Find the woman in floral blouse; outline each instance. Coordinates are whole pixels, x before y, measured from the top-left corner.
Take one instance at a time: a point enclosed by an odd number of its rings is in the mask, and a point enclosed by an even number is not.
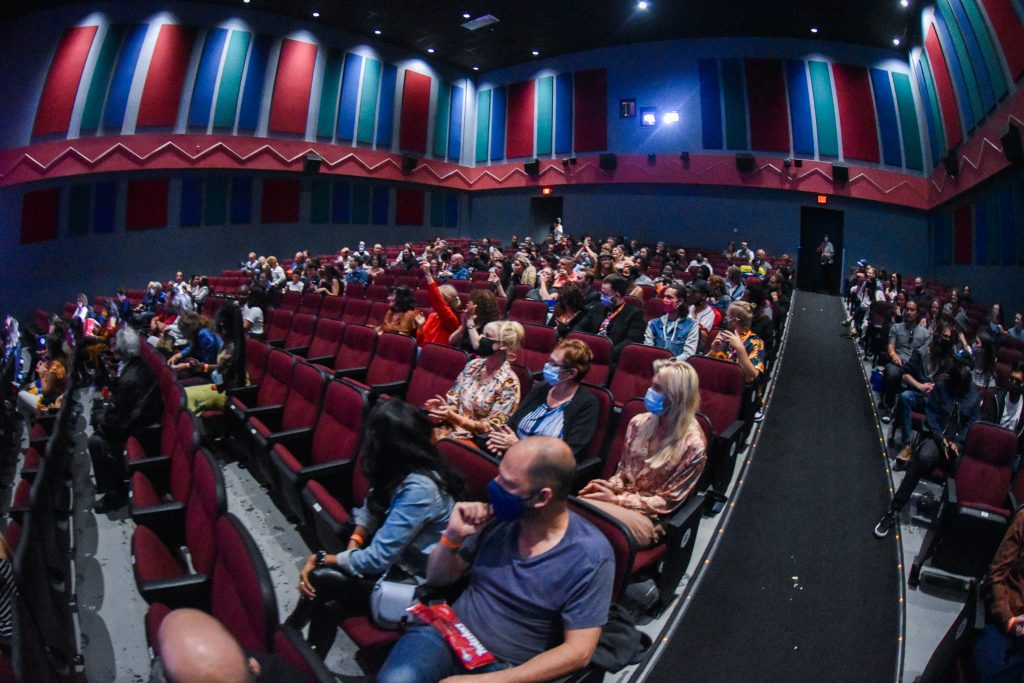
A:
[[[478,350],[480,358],[469,361],[445,397],[438,396],[427,401],[425,405],[435,425],[434,434],[435,441],[445,438],[468,439],[475,435],[486,433],[505,423],[518,406],[520,399],[520,383],[509,362],[522,342],[526,332],[520,323],[509,321],[493,321],[484,327]]]
[[[644,399],[648,412],[637,415],[629,423],[618,468],[612,478],[592,480],[580,492],[580,497],[624,522],[640,548],[646,548],[658,542],[664,532],[659,519],[671,513],[681,505],[694,489],[706,463],[704,434],[695,416],[699,406],[698,375],[691,365],[676,358],[656,360],[653,382]]]

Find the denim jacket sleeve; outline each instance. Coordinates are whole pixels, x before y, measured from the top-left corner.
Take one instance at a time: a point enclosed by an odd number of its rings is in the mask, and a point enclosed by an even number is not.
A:
[[[373,577],[381,575],[396,561],[403,547],[428,553],[429,548],[419,548],[415,542],[410,540],[411,534],[434,533],[430,525],[442,519],[446,520],[452,504],[441,494],[432,480],[425,476],[413,474],[407,477],[394,493],[387,515],[368,547],[339,555],[338,560],[343,569],[355,575]]]

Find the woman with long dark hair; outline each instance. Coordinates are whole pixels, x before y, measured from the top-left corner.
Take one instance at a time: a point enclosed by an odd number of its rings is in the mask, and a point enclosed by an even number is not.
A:
[[[432,425],[424,412],[399,400],[392,399],[378,403],[367,418],[358,464],[369,481],[370,488],[363,506],[352,511],[354,526],[345,551],[333,555],[321,550],[307,558],[300,572],[298,587],[302,599],[287,622],[298,629],[311,621],[308,640],[322,658],[334,641],[337,623],[345,614],[357,609],[364,610],[375,580],[394,566],[419,583],[425,582],[427,558],[446,527],[452,509],[462,490],[461,480],[442,460],[431,440]]]
[[[417,312],[415,308],[412,290],[406,285],[395,285],[388,298],[390,306],[381,325],[376,328],[377,333],[392,332],[409,336],[415,336],[417,328],[416,320]]]
[[[501,318],[496,297],[489,289],[475,289],[470,294],[470,300],[462,316],[460,327],[450,334],[448,344],[471,353],[477,353],[483,328],[488,324]]]
[[[995,373],[996,369],[996,350],[993,336],[982,327],[977,333],[973,342],[969,348],[972,358],[972,379],[976,387],[984,389],[994,388],[996,383]]]
[[[236,303],[230,302],[222,306],[217,315],[216,322],[217,331],[223,341],[214,365],[201,363],[198,359],[190,358],[188,362],[192,371],[209,378],[209,382],[185,388],[189,409],[198,416],[207,410],[220,411],[224,409],[227,390],[247,385],[245,339],[240,308]]]

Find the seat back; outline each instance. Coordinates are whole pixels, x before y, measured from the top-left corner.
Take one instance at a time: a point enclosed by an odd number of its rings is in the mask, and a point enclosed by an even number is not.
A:
[[[387,313],[390,308],[390,304],[385,301],[374,301],[372,303],[367,322],[368,325],[373,326],[379,326],[383,324]]]
[[[514,321],[543,325],[547,321],[548,310],[547,306],[544,302],[521,299],[517,299],[512,302],[509,310],[508,319]]]
[[[672,353],[667,350],[634,343],[629,343],[621,351],[615,371],[610,384],[610,389],[617,405],[621,406],[630,399],[643,396],[650,386],[654,375],[654,362],[659,359],[672,357]]]
[[[291,354],[279,349],[272,349],[268,355],[266,369],[258,388],[257,397],[257,406],[284,404],[289,390],[289,384],[296,360]]]
[[[294,313],[298,310],[301,302],[302,296],[301,292],[285,291],[282,295],[278,308],[281,309],[290,311]]]
[[[1011,480],[1013,462],[1016,455],[1017,439],[1014,432],[992,423],[977,422],[969,430],[957,469],[956,478],[957,495],[960,505],[1008,514],[1005,503]]]
[[[175,433],[174,443],[168,455],[171,457],[170,492],[174,500],[183,503],[187,501],[192,482],[192,472],[194,455],[199,443],[199,434],[194,416],[187,410],[181,410],[176,417],[173,429]]]
[[[360,367],[368,367],[372,361],[378,340],[378,335],[373,329],[364,325],[348,324],[345,328],[334,364],[334,369],[340,369]]]
[[[498,475],[498,461],[489,455],[460,441],[452,439],[442,439],[437,445],[441,456],[446,463],[461,476],[466,486],[465,495],[466,500],[485,502],[489,500],[487,489],[488,483]]]
[[[209,576],[213,569],[216,550],[216,535],[210,531],[215,529],[217,518],[226,511],[227,503],[225,485],[222,472],[211,454],[205,449],[199,449],[193,459],[192,484],[185,512],[185,536],[194,567],[198,573]]]
[[[585,378],[585,382],[599,386],[606,386],[611,372],[613,346],[609,338],[598,335],[576,332],[572,332],[565,338],[570,339],[577,339],[584,342],[592,352],[593,356],[590,369]]]
[[[366,300],[366,286],[358,282],[348,282],[345,287],[345,294],[347,298],[352,299]]]
[[[316,291],[308,292],[302,294],[297,312],[298,314],[318,316],[323,302],[324,297]]]
[[[326,318],[334,320],[341,320],[347,299],[341,296],[328,295],[323,297],[319,313],[319,318]]]
[[[335,357],[342,341],[345,325],[339,321],[325,318],[319,318],[313,336],[305,357],[310,358]]]
[[[743,373],[737,364],[727,361],[695,356],[688,361],[694,368],[699,377],[700,405],[701,412],[710,419],[715,435],[719,435],[740,417],[745,387]]]
[[[366,289],[366,296],[365,298],[373,302],[386,302],[389,294],[388,287],[381,284],[371,284]]]
[[[415,338],[395,333],[384,333],[380,335],[374,355],[367,372],[366,383],[371,386],[397,382],[404,382],[408,381],[416,361],[417,346]]]
[[[261,383],[271,348],[268,344],[256,339],[246,338],[246,369],[250,383],[255,385]]]
[[[615,568],[612,597],[612,602],[616,601],[633,566],[636,556],[636,552],[632,538],[625,526],[618,520],[599,509],[590,505],[584,500],[571,497],[569,503],[570,512],[575,513],[594,526],[605,536],[611,546],[615,562]]]
[[[273,646],[273,636],[279,621],[276,597],[270,575],[258,548],[250,534],[236,517],[230,513],[226,513],[216,520],[216,556],[211,583],[211,614],[219,620],[236,639],[245,651],[270,652]]]
[[[532,373],[540,372],[547,361],[550,354],[557,344],[557,334],[554,329],[543,325],[523,323],[525,334],[523,342],[516,354],[516,361],[527,368]]]
[[[352,460],[356,458],[360,442],[367,401],[366,394],[347,383],[339,381],[330,381],[325,392],[322,409],[314,431],[310,453],[310,464],[318,464],[327,462]]]
[[[369,300],[347,297],[345,308],[340,319],[348,325],[365,325],[369,315],[372,304]]]
[[[613,397],[608,389],[583,382],[580,387],[587,391],[597,399],[598,405],[598,420],[590,442],[582,454],[582,459],[600,458],[603,454],[613,412]]]
[[[627,401],[623,404],[621,412],[618,416],[616,426],[609,443],[604,462],[602,477],[606,479],[614,475],[618,467],[625,444],[629,423],[636,415],[647,412],[643,399],[635,398]]]
[[[289,349],[309,347],[316,329],[317,321],[315,316],[301,313],[297,313],[293,317],[290,329],[285,338],[284,344],[284,348]]]
[[[317,416],[320,410],[321,400],[326,379],[320,370],[307,363],[298,362],[293,370],[290,385],[290,389],[285,402],[281,420],[281,427],[282,431],[295,429],[312,428],[316,422]]]
[[[665,314],[663,300],[652,295],[651,297],[645,296],[645,300],[643,306],[645,321],[649,322],[651,320],[655,318],[660,317]]]
[[[519,363],[510,363],[512,369],[519,380],[520,384],[520,396],[524,398],[532,388],[534,381],[530,371],[523,365]]]
[[[405,396],[406,403],[416,406],[422,406],[429,399],[439,395],[443,395],[450,389],[468,361],[468,354],[458,349],[433,343],[428,343],[422,347]]]
[[[292,311],[278,308],[274,309],[268,309],[266,316],[265,333],[266,340],[270,342],[283,341],[286,337],[290,328],[292,318],[294,314]]]

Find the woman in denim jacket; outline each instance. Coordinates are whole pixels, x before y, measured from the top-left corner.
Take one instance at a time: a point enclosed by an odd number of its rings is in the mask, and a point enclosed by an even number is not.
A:
[[[432,427],[425,413],[399,400],[386,400],[379,403],[368,416],[359,464],[370,485],[364,504],[352,511],[354,526],[345,551],[333,555],[320,550],[307,558],[301,570],[298,588],[302,598],[287,622],[298,629],[311,621],[308,641],[323,658],[333,643],[337,625],[346,615],[368,610],[368,597],[375,581],[394,565],[421,583],[425,580],[427,558],[446,526],[453,506],[462,489],[461,479],[445,465],[431,440]]]

